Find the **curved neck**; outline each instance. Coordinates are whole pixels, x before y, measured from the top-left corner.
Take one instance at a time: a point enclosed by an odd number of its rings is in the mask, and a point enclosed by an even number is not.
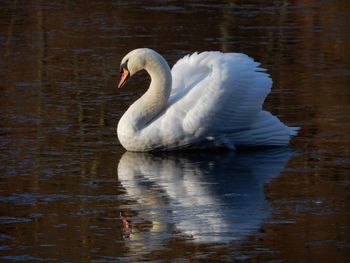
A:
[[[159,55],[158,56],[149,58],[146,61],[144,69],[147,71],[151,78],[151,82],[149,87],[145,94],[134,103],[129,108],[125,114],[128,121],[131,129],[135,132],[141,130],[154,120],[158,115],[161,112],[165,109],[171,90],[172,80],[171,71],[167,63],[164,58]]]

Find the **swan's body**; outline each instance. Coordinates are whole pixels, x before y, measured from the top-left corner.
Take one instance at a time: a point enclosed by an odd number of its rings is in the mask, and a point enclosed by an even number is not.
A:
[[[151,84],[146,93],[133,104],[129,108],[119,121],[118,128],[118,137],[123,147],[129,151],[175,150],[187,148],[198,148],[219,147],[234,148],[238,146],[282,146],[288,144],[292,136],[296,135],[298,128],[287,127],[279,119],[268,112],[262,110],[262,105],[271,88],[272,82],[268,74],[252,59],[246,55],[237,53],[205,52],[186,56],[177,62],[171,70],[162,56],[150,49],[135,49],[124,57],[121,64],[123,75],[119,87],[123,85],[128,77],[143,69],[147,71],[151,78]]]

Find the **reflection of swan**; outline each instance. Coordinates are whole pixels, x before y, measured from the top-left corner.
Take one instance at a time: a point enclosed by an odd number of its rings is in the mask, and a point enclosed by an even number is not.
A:
[[[152,50],[143,48],[132,51],[123,58],[121,66],[122,76],[118,87],[122,87],[128,78],[144,68],[151,76],[151,83],[147,92],[128,109],[119,122],[118,127],[118,136],[121,143],[128,151],[172,150],[190,147],[207,147],[218,146],[232,148],[239,145],[247,146],[268,145],[286,145],[292,136],[296,134],[297,129],[287,127],[274,116],[268,112],[262,110],[262,105],[266,96],[270,91],[272,81],[264,69],[258,67],[259,63],[244,54],[232,53],[211,52],[195,53],[178,61],[171,71],[167,63],[162,56]]]
[[[258,228],[267,215],[269,207],[263,192],[263,185],[272,178],[278,175],[293,152],[288,147],[261,151],[242,153],[199,153],[163,154],[159,155],[127,152],[121,158],[118,168],[118,176],[122,185],[127,191],[127,199],[133,199],[137,201],[137,205],[131,205],[126,208],[138,211],[138,216],[130,220],[135,222],[141,218],[152,223],[152,228],[147,231],[135,231],[129,238],[143,242],[147,240],[147,244],[156,247],[163,243],[176,231],[186,236],[190,236],[195,242],[216,242],[230,240],[240,240]]]

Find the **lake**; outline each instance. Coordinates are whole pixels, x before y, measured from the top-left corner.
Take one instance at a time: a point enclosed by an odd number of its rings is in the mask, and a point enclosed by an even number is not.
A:
[[[185,1],[159,0],[149,1],[133,0],[129,1],[0,1],[0,14],[0,261],[9,262],[318,262],[350,262],[350,2],[346,0],[309,0]],[[268,70],[274,82],[264,107],[290,126],[301,126],[301,131],[289,147],[241,150],[237,152],[209,151],[149,154],[125,152],[117,138],[116,129],[118,121],[131,103],[144,93],[150,80],[146,73],[137,74],[122,89],[118,89],[120,61],[125,54],[138,47],[148,47],[156,50],[165,57],[171,66],[184,55],[198,51],[215,50],[246,53]]]

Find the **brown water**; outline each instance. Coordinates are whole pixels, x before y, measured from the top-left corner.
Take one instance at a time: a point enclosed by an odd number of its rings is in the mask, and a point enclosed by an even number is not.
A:
[[[111,262],[173,261],[178,262],[350,262],[350,147],[350,2],[346,0],[332,0],[165,1],[26,1],[0,1],[0,177],[0,261]],[[269,70],[274,80],[274,88],[266,102],[266,108],[278,116],[287,124],[299,126],[303,129],[290,148],[231,153],[217,153],[213,152],[152,155],[125,153],[116,136],[116,124],[125,110],[145,89],[148,80],[145,74],[133,77],[125,88],[117,91],[119,62],[125,53],[137,47],[152,47],[164,55],[171,65],[182,56],[195,51],[214,50],[243,52],[253,57]]]

